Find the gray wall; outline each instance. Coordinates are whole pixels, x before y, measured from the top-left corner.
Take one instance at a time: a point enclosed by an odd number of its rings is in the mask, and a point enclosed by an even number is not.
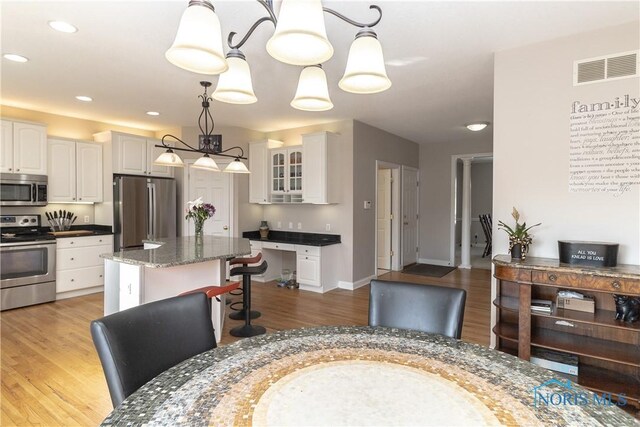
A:
[[[478,162],[473,161],[471,167],[472,203],[471,212],[472,210],[471,237],[472,244],[475,243],[475,237],[477,234],[477,243],[484,247],[485,239],[483,230],[479,220],[479,214],[491,214],[492,210],[493,188],[493,162],[483,161]]]
[[[450,232],[451,227],[452,177],[452,155],[483,153],[491,153],[493,148],[491,134],[487,134],[482,141],[474,142],[449,142],[420,144],[420,215],[419,258],[425,262],[437,262],[445,264],[449,262],[451,241]]]
[[[363,203],[367,200],[375,202],[376,198],[376,183],[377,177],[376,160],[419,168],[419,147],[416,143],[358,121],[353,121],[353,142],[354,148],[353,169],[354,173],[353,182],[353,241],[358,243],[353,252],[353,282],[369,277],[376,273],[375,245],[375,238],[376,226],[375,217],[376,210],[374,205],[370,210],[364,210]]]

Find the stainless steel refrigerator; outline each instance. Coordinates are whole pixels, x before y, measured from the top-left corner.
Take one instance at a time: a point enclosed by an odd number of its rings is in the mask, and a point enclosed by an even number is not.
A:
[[[143,246],[143,240],[150,239],[176,236],[176,184],[174,179],[166,178],[151,178],[114,175],[114,244],[116,252],[123,249]]]

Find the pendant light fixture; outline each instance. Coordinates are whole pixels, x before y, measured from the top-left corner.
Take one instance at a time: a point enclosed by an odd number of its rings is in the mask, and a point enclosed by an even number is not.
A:
[[[345,73],[339,83],[339,87],[344,91],[359,94],[368,94],[381,92],[390,88],[391,82],[387,76],[382,49],[381,45],[377,38],[377,34],[369,28],[363,28],[357,34],[355,39],[350,48]]]
[[[183,161],[173,150],[180,151],[198,153],[202,154],[202,157],[198,158],[191,167],[214,172],[219,172],[220,170],[214,159],[209,156],[212,155],[235,159],[225,168],[224,172],[235,173],[250,173],[242,161],[247,159],[244,155],[244,151],[241,147],[237,146],[222,150],[222,135],[213,134],[215,124],[209,109],[212,98],[208,95],[207,90],[212,84],[207,81],[201,81],[200,84],[204,89],[204,93],[198,97],[201,99],[202,110],[199,116],[198,121],[200,131],[198,148],[193,147],[174,135],[167,134],[162,137],[161,144],[154,146],[167,149],[153,163],[157,165],[175,167],[184,167]],[[171,147],[164,142],[166,138],[171,138],[188,148],[176,147]],[[232,150],[239,150],[239,154],[225,154]]]
[[[226,71],[228,67],[222,48],[222,37],[220,23],[213,6],[208,0],[191,0],[181,19],[173,45],[165,53],[166,60],[179,67],[196,73],[216,75]]]
[[[327,37],[323,13],[330,14],[353,26],[361,28],[351,46],[344,76],[340,79],[339,87],[348,92],[359,94],[369,94],[384,91],[392,85],[386,73],[381,45],[372,29],[382,18],[381,7],[372,4],[368,8],[378,12],[378,18],[371,22],[361,23],[353,20],[332,9],[323,7],[321,0],[282,0],[279,14],[276,18],[272,0],[256,0],[268,14],[256,20],[241,40],[234,44],[235,31],[228,34],[227,43],[230,50],[225,58],[222,51],[222,40],[219,21],[213,6],[209,0],[191,0],[181,19],[174,43],[165,54],[169,61],[180,68],[202,74],[221,74],[213,98],[219,101],[238,104],[249,104],[257,101],[252,84],[250,67],[240,49],[263,22],[271,22],[276,29],[266,44],[266,49],[272,57],[283,63],[307,67],[302,70],[296,95],[291,105],[296,108],[307,111],[325,111],[334,107],[329,98],[325,72],[317,67],[332,57],[333,48]]]
[[[327,37],[321,0],[282,0],[280,11],[274,34],[268,41],[266,45],[267,52],[274,58],[284,63],[293,65],[306,66],[322,63],[330,59],[333,54],[333,48]]]
[[[334,108],[329,96],[326,75],[321,65],[306,66],[301,72],[297,89],[295,96],[290,105],[294,108],[305,111],[326,111]]]
[[[250,69],[245,57],[243,53],[237,49],[232,49],[226,56],[229,69],[220,75],[216,89],[212,95],[213,98],[219,101],[236,104],[250,104],[258,101],[253,90]]]

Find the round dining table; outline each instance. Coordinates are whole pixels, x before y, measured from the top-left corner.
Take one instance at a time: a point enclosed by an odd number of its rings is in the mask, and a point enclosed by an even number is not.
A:
[[[411,425],[476,426],[483,425],[564,426],[639,425],[635,419],[614,405],[571,405],[535,404],[534,395],[536,387],[545,386],[550,393],[565,393],[556,374],[505,353],[439,335],[387,328],[337,326],[287,330],[246,339],[199,354],[165,371],[132,394],[103,421],[104,426],[116,425],[313,426],[368,426]],[[587,391],[574,384],[572,390]]]

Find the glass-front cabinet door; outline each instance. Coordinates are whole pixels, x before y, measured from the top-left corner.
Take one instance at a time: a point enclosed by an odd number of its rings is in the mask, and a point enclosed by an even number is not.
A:
[[[285,185],[286,181],[285,175],[286,169],[285,160],[286,162],[286,151],[272,151],[271,158],[271,168],[272,172],[271,179],[272,183],[271,188],[271,192],[276,194],[285,193],[286,191]]]
[[[289,192],[297,194],[302,192],[302,150],[298,149],[290,149],[288,152],[288,162]]]

